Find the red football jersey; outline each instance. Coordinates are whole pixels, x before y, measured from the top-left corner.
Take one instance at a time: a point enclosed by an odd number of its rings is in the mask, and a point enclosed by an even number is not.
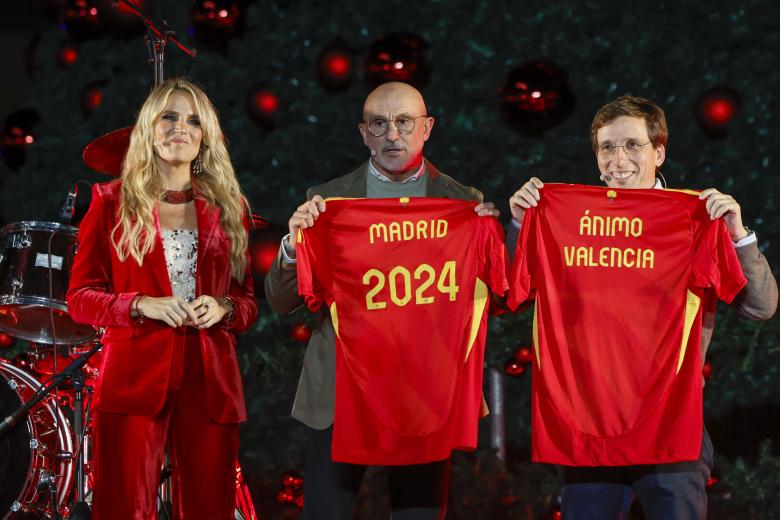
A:
[[[701,310],[714,296],[729,303],[746,282],[723,219],[711,220],[697,193],[668,190],[634,190],[546,183],[538,206],[526,211],[511,273],[509,303],[512,308],[535,294],[532,402],[532,460],[574,466],[608,466],[665,463],[699,459],[702,429]]]
[[[505,273],[506,260],[503,231],[496,219],[476,216],[473,201],[422,198],[330,200],[314,226],[299,234],[296,249],[299,292],[313,311],[323,303],[329,307],[336,334],[336,388],[332,457],[334,461],[373,465],[405,465],[446,459],[453,449],[475,449],[477,440],[477,423],[480,415],[483,360],[489,291],[503,295],[508,289]]]

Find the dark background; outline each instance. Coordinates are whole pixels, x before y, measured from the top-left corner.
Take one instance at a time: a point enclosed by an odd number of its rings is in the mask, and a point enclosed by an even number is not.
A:
[[[602,104],[624,93],[652,98],[666,110],[671,133],[663,172],[670,187],[717,188],[733,195],[742,204],[745,223],[756,230],[761,248],[777,271],[780,218],[777,211],[780,126],[776,93],[780,87],[780,13],[774,1],[651,2],[434,1],[369,3],[348,1],[215,2],[243,9],[233,34],[220,45],[208,44],[209,27],[191,31],[192,2],[180,0],[143,1],[153,18],[166,19],[186,44],[200,50],[196,61],[169,47],[166,75],[188,74],[202,84],[219,111],[240,181],[254,209],[275,225],[253,237],[260,282],[263,247],[273,243],[309,186],[351,170],[368,157],[356,128],[369,84],[359,67],[376,38],[392,32],[416,33],[426,44],[423,56],[430,71],[422,91],[437,122],[425,153],[441,170],[482,190],[508,216],[507,197],[532,175],[551,181],[599,183],[588,135],[591,117]],[[5,2],[0,5],[0,39],[3,76],[0,86],[0,117],[4,119],[23,109],[34,109],[41,120],[29,127],[34,143],[2,151],[4,159],[23,151],[22,165],[0,161],[0,218],[5,224],[22,220],[56,220],[67,190],[76,180],[105,181],[109,177],[87,170],[80,157],[85,144],[109,131],[130,125],[153,81],[142,34],[122,24],[100,25],[93,36],[63,24],[63,8],[75,3],[61,0]],[[749,323],[723,306],[708,357],[713,369],[705,390],[705,415],[716,449],[716,481],[710,490],[711,518],[771,518],[780,515],[780,463],[777,458],[780,406],[780,321]],[[309,318],[302,310],[290,317],[274,316],[261,298],[261,318],[240,342],[250,418],[242,431],[241,460],[261,518],[295,518],[298,508],[275,501],[284,473],[302,468],[303,429],[289,414],[305,345],[297,334]],[[506,378],[508,463],[498,464],[489,449],[456,455],[450,510],[452,518],[553,518],[557,496],[555,470],[529,463],[530,378]],[[531,136],[521,119],[509,124],[499,108],[500,90],[511,70],[532,59],[552,63],[565,73],[575,101],[572,111],[557,125]],[[500,317],[491,322],[485,364],[501,369],[518,347],[530,344],[530,315]],[[698,97],[712,87],[729,87],[737,93],[742,107],[717,139],[705,132],[695,117]],[[349,87],[329,94],[317,80],[314,63],[321,50],[338,37],[351,49],[354,73]],[[382,472],[370,472],[361,495],[360,518],[385,518]],[[278,97],[281,106],[258,124],[247,112],[247,92],[259,85]],[[91,112],[81,108],[84,89],[99,81],[103,101]],[[71,40],[79,51],[77,61],[66,68],[57,61],[62,45]],[[108,10],[108,2],[89,3]]]

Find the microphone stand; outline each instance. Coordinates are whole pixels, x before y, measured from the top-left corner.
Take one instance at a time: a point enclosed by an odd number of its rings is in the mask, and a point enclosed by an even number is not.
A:
[[[149,60],[154,66],[154,85],[158,86],[164,81],[164,69],[165,47],[169,41],[190,57],[194,59],[197,55],[197,50],[194,48],[190,49],[185,46],[174,37],[175,32],[167,28],[167,22],[156,23],[139,11],[135,5],[127,0],[115,0],[114,4],[122,7],[142,20],[147,29],[147,35],[145,38],[149,54]],[[164,29],[158,29],[158,25]]]

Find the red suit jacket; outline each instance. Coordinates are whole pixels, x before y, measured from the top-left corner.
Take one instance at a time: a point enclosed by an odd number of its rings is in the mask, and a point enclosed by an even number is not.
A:
[[[167,394],[176,338],[181,341],[182,331],[148,318],[142,322],[129,316],[131,303],[136,294],[154,297],[172,296],[160,231],[158,212],[153,210],[157,232],[155,246],[140,266],[132,257],[120,262],[109,237],[116,223],[121,191],[121,180],[108,183],[94,185],[91,205],[79,228],[79,245],[72,271],[67,299],[70,316],[76,321],[107,328],[102,338],[104,355],[93,405],[101,411],[149,416],[158,413],[163,407]],[[237,361],[235,332],[246,330],[257,317],[257,309],[249,267],[242,285],[231,276],[229,256],[230,241],[219,224],[220,210],[199,199],[195,199],[198,229],[198,253],[195,295],[230,296],[234,304],[234,319],[199,331],[209,418],[219,423],[237,423],[246,420],[243,390]]]

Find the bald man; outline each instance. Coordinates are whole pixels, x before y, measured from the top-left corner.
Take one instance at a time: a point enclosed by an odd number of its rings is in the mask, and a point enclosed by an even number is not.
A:
[[[288,222],[289,234],[283,239],[277,259],[265,280],[265,292],[272,310],[286,315],[303,306],[303,299],[298,295],[294,239],[298,230],[314,226],[320,213],[326,211],[325,199],[330,197],[387,198],[419,196],[473,200],[479,216],[499,215],[492,203],[482,203],[482,194],[474,188],[464,186],[437,170],[423,155],[424,144],[429,139],[435,120],[428,114],[422,94],[408,84],[393,82],[381,85],[369,94],[364,104],[362,121],[357,126],[371,158],[349,174],[307,190],[307,201],[298,207]],[[317,324],[309,342],[291,416],[306,424],[308,436],[304,466],[305,520],[341,519],[351,520],[357,493],[366,467],[332,462],[331,445],[334,415],[335,373],[335,335],[329,312],[320,311],[317,316]],[[392,518],[396,520],[445,518],[450,459],[427,464],[388,467],[388,480]]]

